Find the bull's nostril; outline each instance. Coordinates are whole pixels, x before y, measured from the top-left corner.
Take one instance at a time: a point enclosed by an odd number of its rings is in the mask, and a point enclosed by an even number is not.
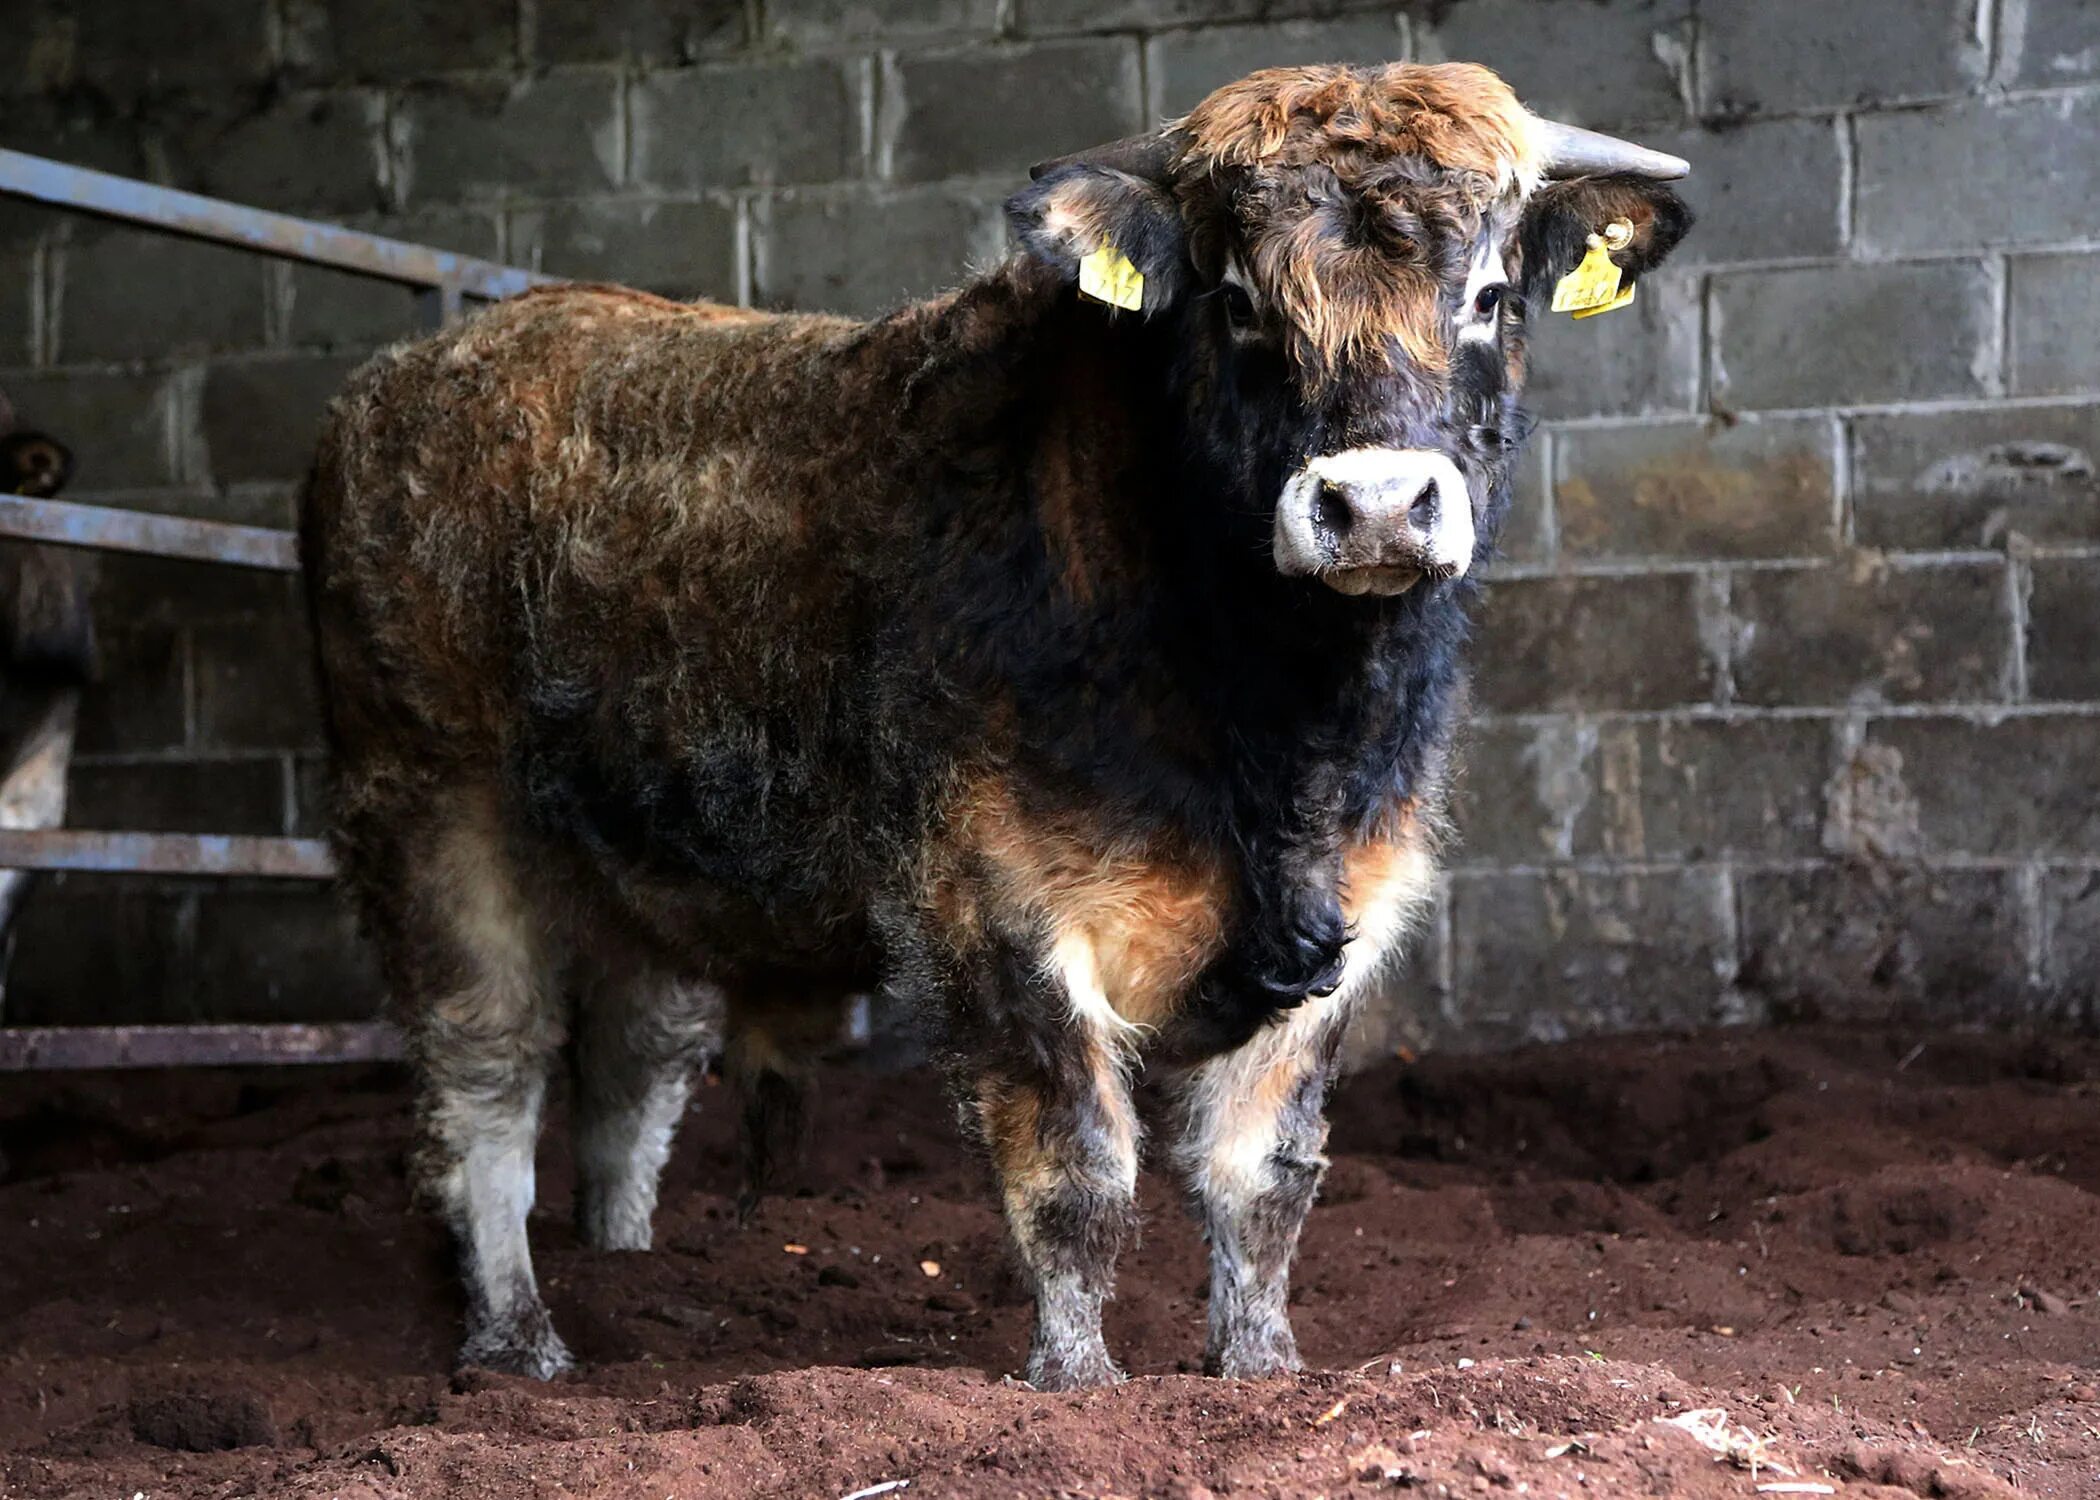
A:
[[[1428,526],[1434,522],[1437,514],[1439,493],[1437,483],[1433,480],[1425,484],[1412,503],[1409,510],[1409,520],[1418,526]]]
[[[1325,534],[1338,540],[1347,535],[1353,524],[1353,511],[1342,488],[1330,481],[1322,481],[1315,496],[1314,519],[1316,527]]]

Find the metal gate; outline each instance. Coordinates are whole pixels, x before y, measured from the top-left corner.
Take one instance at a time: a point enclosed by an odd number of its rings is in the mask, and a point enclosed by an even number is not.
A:
[[[240,205],[0,149],[0,195],[293,261],[369,276],[413,288],[423,325],[434,329],[461,316],[466,299],[495,300],[556,279],[455,253]],[[384,1022],[316,1024],[0,1027],[0,1070],[357,1060],[398,1055],[398,1040]],[[282,837],[85,831],[0,828],[0,870],[67,871],[324,881],[333,877],[332,861],[323,840]],[[299,571],[294,532],[0,493],[0,537],[42,544],[144,554],[280,572]]]

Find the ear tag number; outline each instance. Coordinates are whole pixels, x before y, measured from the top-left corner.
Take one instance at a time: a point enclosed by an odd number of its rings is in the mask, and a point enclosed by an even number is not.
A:
[[[1144,277],[1132,262],[1112,245],[1105,242],[1080,262],[1079,289],[1083,295],[1111,306],[1135,312],[1142,310]]]
[[[1618,310],[1630,304],[1635,298],[1637,288],[1635,284],[1630,283],[1623,286],[1618,293],[1608,302],[1601,305],[1573,312],[1572,318],[1578,320],[1593,317]]]
[[[1601,232],[1587,237],[1588,250],[1582,261],[1556,284],[1551,310],[1581,316],[1622,307],[1632,300],[1632,287],[1622,288],[1623,272],[1609,256],[1631,243],[1634,231],[1630,220],[1615,220]]]

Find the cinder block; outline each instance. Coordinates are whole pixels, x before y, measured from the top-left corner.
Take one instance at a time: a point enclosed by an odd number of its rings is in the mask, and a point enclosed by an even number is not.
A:
[[[1981,394],[1992,336],[1992,290],[1983,266],[1968,261],[1918,264],[1846,265],[1717,274],[1713,280],[1712,387],[1716,402],[1735,409],[1801,408]]]
[[[222,485],[264,481],[297,482],[311,466],[324,410],[360,360],[355,356],[311,356],[218,362],[207,369],[202,402],[202,434],[206,449],[204,464],[211,478]]]
[[[268,9],[249,0],[203,0],[181,5],[79,5],[60,2],[35,5],[30,37],[21,37],[12,15],[8,29],[16,54],[42,72],[30,88],[72,88],[100,95],[105,103],[251,85],[266,77],[271,65]]]
[[[1428,24],[1418,27],[1417,51],[1423,60],[1461,60],[1485,64],[1500,73],[1532,110],[1567,122],[1605,129],[1683,120],[1687,112],[1692,36],[1691,7],[1687,0],[1615,0],[1609,4],[1539,4],[1534,0],[1469,0],[1434,9]]]
[[[1736,573],[1729,602],[1736,643],[1732,660],[1737,702],[1771,706],[2005,702],[2010,694],[2010,626],[2004,564],[1995,562],[1921,566],[1890,565],[1869,555],[1827,566]]]
[[[366,276],[296,265],[290,269],[290,294],[286,318],[289,343],[301,348],[366,350],[423,331],[412,289]],[[502,261],[498,212],[492,209],[424,208],[397,214],[360,216],[347,221],[353,226],[394,238],[491,260]]]
[[[258,749],[319,750],[324,744],[321,710],[310,638],[303,616],[289,613],[279,618],[241,626],[203,624],[192,628],[195,694],[195,744],[203,749]]]
[[[67,498],[90,497],[97,493],[166,485],[177,480],[173,437],[176,408],[175,381],[167,375],[52,371],[6,377],[5,388],[22,426],[46,431],[72,448],[77,468]]]
[[[1855,123],[1857,145],[1856,240],[1873,254],[1940,253],[1961,248],[2042,244],[2100,236],[2100,153],[2090,148],[2100,129],[2100,93],[2066,93],[2015,100],[1967,100],[1929,109],[1861,115]]]
[[[302,582],[294,575],[215,564],[130,554],[106,553],[97,558],[98,584],[95,598],[98,628],[181,628],[204,623],[266,634],[282,621],[303,630],[305,610]]]
[[[2009,263],[2010,328],[2009,387],[2017,395],[2055,395],[2100,390],[2100,296],[2100,254],[2069,254],[2013,258]]]
[[[264,341],[268,262],[244,251],[142,231],[81,228],[55,258],[62,291],[57,327],[57,354],[64,361],[119,361],[261,346]]]
[[[723,64],[656,74],[637,83],[631,97],[635,176],[640,183],[663,191],[684,192],[758,184],[822,182],[861,175],[863,151],[863,100],[869,77],[863,61],[816,61],[769,64]]]
[[[991,36],[998,22],[999,0],[886,0],[880,4],[869,4],[864,0],[770,0],[763,13],[765,42],[792,49],[833,48],[872,42]]]
[[[1730,967],[1726,888],[1719,871],[1688,869],[1664,874],[1621,874],[1557,871],[1540,874],[1454,873],[1451,902],[1454,999],[1471,1021],[1512,1025],[1525,1040],[1548,1041],[1599,1031],[1708,1025],[1716,1021]]]
[[[2018,86],[2048,87],[2100,79],[2100,11],[2088,0],[2020,0],[1998,7],[2000,30],[1999,78]]]
[[[662,0],[533,0],[528,43],[532,60],[541,65],[633,61],[676,64],[734,51],[748,43],[747,7],[742,0],[681,0],[673,5]]]
[[[884,76],[882,110],[888,172],[899,180],[922,181],[971,174],[1008,174],[1020,185],[1024,171],[1033,162],[1133,134],[1144,126],[1138,48],[1133,41],[1101,39],[973,49],[969,51],[901,57]]]
[[[1876,863],[1826,866],[1798,872],[1746,874],[1740,877],[1742,988],[1760,996],[1777,1020],[1879,1022],[1929,1017],[1935,1022],[2013,1016],[2025,1006],[2020,897],[2009,872],[1973,869],[1939,870]]]
[[[0,244],[0,365],[27,365],[34,362],[37,354],[39,281],[42,274],[43,250],[39,241],[33,237]]]
[[[2027,610],[2026,660],[2030,698],[2042,701],[2100,701],[2100,557],[2045,557],[2033,559]],[[2100,784],[2100,768],[2096,768],[2095,784]]]
[[[1807,857],[1820,852],[1824,789],[1834,757],[1829,722],[1813,719],[1697,719],[1607,722],[1596,731],[1596,795],[1579,827],[1576,853],[1630,860]]]
[[[682,298],[701,298],[734,303],[738,292],[736,211],[730,203],[714,201],[595,200],[555,204],[514,214],[511,219],[513,255],[518,262],[560,276],[616,282]]]
[[[383,154],[384,100],[377,91],[301,91],[278,96],[258,108],[245,99],[214,104],[211,110],[157,135],[166,152],[168,176],[173,185],[237,203],[335,219],[345,215],[373,212],[385,206],[380,171]]]
[[[1004,250],[1004,226],[997,203],[948,187],[900,190],[850,189],[772,194],[752,208],[753,301],[760,306],[871,315],[961,281],[970,268],[997,260]]]
[[[1555,494],[1562,555],[1575,558],[1768,558],[1828,555],[1836,543],[1837,508],[1834,494],[1837,427],[1825,417],[1587,429],[1564,432],[1555,441]]]
[[[1669,264],[1673,269],[1738,262],[1831,257],[1839,253],[1842,184],[1837,125],[1828,119],[1740,120],[1718,128],[1642,134],[1642,143],[1683,156],[1691,165],[1691,175],[1673,186],[1697,215],[1696,226],[1673,253]]]
[[[1596,726],[1578,719],[1564,718],[1535,723],[1479,722],[1464,729],[1452,791],[1452,812],[1459,834],[1454,857],[1463,864],[1535,864],[1567,859],[1595,842],[1584,830],[1594,824],[1597,791],[1595,764]]]
[[[290,479],[244,481],[216,486],[189,485],[176,489],[135,492],[120,496],[116,503],[143,512],[282,529],[295,528],[297,481]],[[204,442],[198,436],[193,445],[201,451]],[[311,445],[306,456],[312,458]]]
[[[1021,35],[1036,36],[1089,31],[1125,31],[1262,19],[1282,8],[1262,0],[1015,0],[1015,28]]]
[[[1684,574],[1634,577],[1503,580],[1492,586],[1481,610],[1476,662],[1476,702],[1493,712],[1659,709],[1707,702],[1713,690],[1712,670],[1700,643],[1694,592],[1697,580]]]
[[[1868,742],[1893,752],[1899,794],[1890,800],[1915,807],[1919,847],[1932,854],[1953,853],[2047,859],[2100,857],[2100,799],[2093,795],[2093,767],[2100,764],[2100,716],[2020,714],[1986,723],[1950,718],[1882,720],[1869,727]]]
[[[329,829],[331,805],[331,784],[328,755],[321,753],[299,753],[292,756],[294,805],[291,835],[301,837],[324,837]]]
[[[1147,44],[1147,73],[1152,95],[1148,112],[1159,120],[1182,115],[1215,88],[1263,68],[1322,63],[1377,65],[1402,58],[1405,40],[1397,14],[1376,12],[1319,20],[1280,21],[1256,25],[1223,26],[1173,31],[1154,37]]]
[[[1525,404],[1546,419],[1691,413],[1699,408],[1700,314],[1697,280],[1665,270],[1640,282],[1635,301],[1628,309],[1578,321],[1540,307],[1532,310],[1529,323],[1530,355]]]
[[[2100,541],[2100,406],[2066,405],[1862,416],[1854,420],[1852,476],[1855,536],[1863,547],[1925,549],[1999,547],[2014,533],[2040,541]]]
[[[66,824],[75,828],[144,831],[180,831],[272,835],[284,833],[286,803],[284,762],[279,756],[193,761],[93,762],[75,765],[70,776]]]
[[[1497,558],[1513,564],[1535,564],[1549,557],[1547,470],[1553,443],[1543,431],[1536,433],[1516,460],[1512,475],[1512,499],[1497,542]]]
[[[2043,943],[2042,974],[2053,1019],[2089,1027],[2100,1006],[2100,870],[2085,868],[2043,870],[2040,880]]]
[[[193,897],[187,892],[135,877],[63,875],[36,880],[15,922],[7,980],[7,1019],[14,1024],[66,1024],[165,1023],[224,1019],[215,1008],[200,1012],[193,980],[190,923]]]
[[[1977,36],[1974,0],[1851,0],[1839,5],[1823,0],[1699,0],[1702,75],[1699,94],[1701,113],[1730,116],[1761,112],[1795,112],[1959,93],[1981,82],[1986,56]]]
[[[121,572],[113,590],[109,570],[104,569],[95,596],[99,672],[83,694],[76,736],[76,751],[82,755],[163,751],[184,747],[188,736],[187,644],[178,626],[165,622],[131,618]]]
[[[330,1021],[363,1019],[375,1015],[382,991],[371,950],[359,940],[350,910],[332,887],[277,887],[215,890],[198,897],[195,953],[196,987],[217,1018],[236,1021]]]
[[[440,72],[507,69],[518,62],[517,0],[464,0],[434,6],[418,0],[285,0],[285,53],[296,72],[343,81],[403,82]]]
[[[618,184],[622,170],[622,117],[617,76],[602,70],[577,70],[512,82],[469,80],[421,83],[403,92],[393,121],[394,151],[390,169],[396,200],[421,204],[480,200],[512,194],[549,196],[606,190]]]
[[[150,177],[143,130],[136,119],[119,117],[78,89],[59,94],[18,95],[9,99],[7,108],[0,111],[0,147],[125,176]],[[26,205],[10,199],[9,218],[28,210]]]

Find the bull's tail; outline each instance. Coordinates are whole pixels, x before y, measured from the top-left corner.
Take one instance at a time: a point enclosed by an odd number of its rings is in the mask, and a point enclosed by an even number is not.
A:
[[[808,1096],[811,1084],[807,1069],[797,1066],[739,1063],[732,1048],[730,1071],[740,1094],[739,1186],[736,1205],[739,1224],[750,1224],[766,1196],[799,1167],[807,1153],[809,1138]]]
[[[809,1100],[816,1063],[840,1042],[848,1001],[842,996],[820,993],[731,998],[724,1068],[739,1097],[740,1119],[738,1217],[748,1225],[764,1198],[802,1165],[810,1142]]]

